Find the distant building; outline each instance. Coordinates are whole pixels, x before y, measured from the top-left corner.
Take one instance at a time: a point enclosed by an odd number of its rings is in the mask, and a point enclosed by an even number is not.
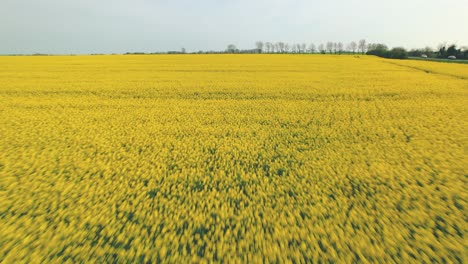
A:
[[[429,57],[425,54],[422,54],[421,57],[423,58],[427,58]]]
[[[456,57],[452,55],[453,56],[448,56],[448,60],[449,59],[455,60],[456,58]]]

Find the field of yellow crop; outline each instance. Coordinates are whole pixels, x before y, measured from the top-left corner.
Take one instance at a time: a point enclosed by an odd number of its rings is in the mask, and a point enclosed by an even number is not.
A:
[[[467,66],[461,66],[457,64],[451,63],[444,63],[428,61],[416,60],[401,60],[397,61],[387,61],[385,62],[397,65],[406,67],[412,69],[419,70],[429,74],[440,74],[460,79],[468,80],[468,73]]]
[[[0,57],[0,263],[98,262],[143,263],[172,262],[282,263],[374,262],[393,263],[464,262],[467,250],[467,111],[468,81],[462,77],[468,74],[468,65],[419,62],[398,62],[365,56],[291,55],[157,55],[153,56],[94,56]],[[418,63],[417,67],[407,67],[406,63]],[[431,73],[424,72],[423,67],[431,67]]]

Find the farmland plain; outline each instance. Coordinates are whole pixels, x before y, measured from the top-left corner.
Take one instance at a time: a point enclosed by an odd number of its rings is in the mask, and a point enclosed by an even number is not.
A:
[[[465,236],[467,230],[466,153],[468,65],[413,61],[391,63],[387,60],[365,56],[291,55],[159,55],[155,56],[68,56],[0,57],[0,263],[76,262],[201,262],[239,262],[250,263],[273,262],[375,262],[396,263],[449,262],[462,263],[467,251]]]

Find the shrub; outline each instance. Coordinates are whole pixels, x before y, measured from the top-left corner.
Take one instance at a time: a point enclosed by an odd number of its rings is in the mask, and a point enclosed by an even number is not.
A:
[[[404,48],[400,47],[395,47],[397,48],[394,48],[390,51],[388,52],[389,58],[396,59],[406,59],[408,58],[408,54],[406,50]]]
[[[401,47],[397,47],[390,50],[388,50],[388,47],[384,44],[371,44],[368,46],[368,50],[367,54],[370,55],[374,55],[379,57],[395,59],[405,59],[409,56],[408,55],[407,51],[403,48]]]

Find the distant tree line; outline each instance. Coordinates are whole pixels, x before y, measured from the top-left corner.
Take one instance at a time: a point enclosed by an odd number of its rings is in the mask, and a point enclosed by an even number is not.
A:
[[[413,49],[408,52],[408,55],[412,57],[419,57],[436,58],[445,59],[453,56],[457,59],[463,59],[468,60],[468,46],[463,46],[458,49],[456,44],[447,45],[447,43],[442,43],[435,49],[428,47],[423,48],[419,49]]]
[[[231,44],[226,48],[225,53],[256,53],[277,54],[275,53],[284,54],[311,54],[315,53],[328,54],[356,54],[358,53],[365,54],[366,50],[366,40],[361,40],[357,42],[353,41],[345,45],[341,42],[329,42],[316,45],[313,43],[297,43],[275,42],[268,42],[256,41],[254,49],[243,50],[237,49],[235,45]]]
[[[430,47],[426,47],[421,49],[414,49],[407,51],[401,47],[397,47],[392,49],[388,49],[387,45],[378,43],[376,44],[369,44],[367,54],[370,55],[375,55],[381,57],[399,59],[404,59],[410,57],[434,58],[447,59],[468,59],[468,47],[466,46],[458,48],[455,44],[450,45],[442,44],[436,49]]]
[[[447,58],[468,59],[468,46],[464,46],[459,48],[454,44],[450,45],[444,44],[439,45],[437,50],[427,47],[423,49],[415,49],[408,51],[402,47],[395,47],[390,49],[387,45],[380,43],[367,43],[365,39],[362,39],[358,41],[351,41],[345,45],[341,42],[332,42],[330,41],[323,44],[316,45],[313,43],[308,44],[304,43],[293,43],[293,44],[282,42],[267,42],[257,41],[255,44],[255,49],[249,50],[239,50],[231,43],[225,51],[227,53],[268,53],[305,54],[309,53],[332,54],[365,54],[394,59],[405,59],[409,57],[422,57],[420,56],[431,58]]]
[[[451,58],[464,59],[468,59],[468,46],[458,48],[455,44],[450,45],[444,44],[439,45],[438,49],[433,49],[429,47],[421,49],[413,49],[409,51],[402,47],[395,47],[390,49],[387,45],[380,43],[367,43],[365,39],[357,41],[352,41],[346,44],[342,42],[334,42],[330,41],[316,45],[313,43],[302,43],[270,42],[256,41],[255,48],[249,49],[239,49],[233,44],[229,44],[225,50],[219,51],[206,51],[190,52],[189,54],[269,54],[358,54],[362,54],[373,55],[386,58],[395,59],[405,59],[409,57],[447,58]],[[157,52],[151,53],[137,52],[125,53],[129,55],[150,54],[187,54],[185,47],[178,51]]]
[[[257,41],[255,44],[255,49],[249,50],[239,50],[232,44],[228,45],[228,46],[224,53],[263,53],[272,54],[276,53],[287,54],[312,54],[316,53],[321,54],[363,54],[374,55],[387,58],[400,59],[404,59],[408,57],[407,51],[403,48],[397,47],[389,50],[387,46],[383,44],[368,44],[364,38],[358,41],[352,41],[346,44],[339,42],[328,42],[320,44],[317,46],[313,43],[308,44],[306,43],[291,43],[293,44],[282,42],[267,42]]]

